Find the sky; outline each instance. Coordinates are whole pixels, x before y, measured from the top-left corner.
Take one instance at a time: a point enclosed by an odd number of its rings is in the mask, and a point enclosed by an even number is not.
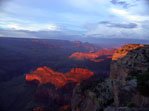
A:
[[[108,38],[124,38],[145,39],[149,39],[149,0],[0,0],[0,37],[22,37],[41,38],[55,36],[67,36],[71,35],[85,37]]]

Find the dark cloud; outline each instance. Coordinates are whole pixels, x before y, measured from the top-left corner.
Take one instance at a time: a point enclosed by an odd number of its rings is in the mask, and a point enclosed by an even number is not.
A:
[[[137,26],[138,25],[134,23],[130,23],[128,24],[111,24],[110,27],[125,28],[136,28]]]
[[[0,0],[0,5],[8,1],[9,0]]]
[[[112,4],[122,6],[123,8],[127,8],[131,7],[136,6],[138,1],[141,1],[139,0],[135,0],[132,2],[131,3],[125,0],[111,0],[111,2]],[[148,0],[146,0],[146,1],[147,1]]]
[[[149,15],[149,0],[134,0],[130,1],[124,0],[112,0],[110,1],[113,5],[122,7],[126,9],[127,7],[127,9],[133,7],[135,7],[136,13],[142,15]],[[142,8],[139,7],[142,6]]]
[[[146,7],[147,5],[147,9],[149,9],[149,0],[144,0],[145,2]],[[148,13],[149,13],[149,12],[148,11]]]
[[[149,0],[143,0],[147,3],[149,3]],[[137,0],[139,1],[141,0]]]
[[[60,31],[36,31],[22,30],[4,29],[0,29],[0,37],[10,37],[25,38],[42,38],[46,39],[44,38],[53,39],[58,39],[71,40],[76,39],[76,38],[81,36],[78,34],[74,35],[76,34],[73,34],[73,32],[68,34],[64,32]]]
[[[102,21],[100,22],[99,23],[99,24],[103,24],[107,26],[107,27],[111,27],[122,28],[128,28],[126,29],[136,28],[137,26],[137,24],[135,23],[124,23],[126,24],[122,23],[112,23],[108,21]]]
[[[120,5],[124,7],[124,8],[128,8],[129,5],[130,7],[130,4],[124,1],[116,0],[111,0],[111,3],[115,5]]]
[[[142,26],[144,29],[148,30],[149,28],[149,20],[145,20],[147,21],[143,21]]]
[[[103,21],[99,22],[99,24],[110,24],[110,22],[108,21]]]
[[[0,9],[4,7],[5,6],[7,2],[11,1],[13,0],[0,0]]]

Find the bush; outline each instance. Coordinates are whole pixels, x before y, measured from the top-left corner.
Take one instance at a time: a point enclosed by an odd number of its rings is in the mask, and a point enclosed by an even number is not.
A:
[[[140,93],[141,94],[144,96],[145,96],[149,97],[149,72],[145,72],[144,74],[141,74],[137,76],[137,86]]]
[[[135,104],[131,102],[127,104],[127,107],[131,108],[135,107]]]

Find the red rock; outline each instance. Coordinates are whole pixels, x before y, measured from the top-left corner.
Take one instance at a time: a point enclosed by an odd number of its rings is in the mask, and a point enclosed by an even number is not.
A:
[[[56,86],[57,87],[62,87],[66,85],[67,83],[72,82],[78,83],[91,77],[91,75],[92,77],[94,73],[87,69],[79,68],[74,68],[69,71],[71,72],[63,73],[62,73],[54,71],[51,69],[47,67],[41,67],[39,68],[38,68],[30,74],[26,74],[26,79],[27,81],[31,81],[35,80],[39,81],[40,84],[45,84],[50,83]]]
[[[79,60],[85,60],[85,59],[95,62],[100,62],[106,59],[99,59],[100,57],[105,56],[106,56],[107,59],[112,57],[112,56],[115,51],[115,49],[110,49],[112,50],[108,49],[104,49],[96,52],[84,52],[86,53],[82,52],[76,52],[69,56],[69,58]]]
[[[125,57],[128,53],[129,52],[138,48],[144,47],[144,45],[140,44],[128,44],[130,45],[125,45],[122,47],[117,49],[113,55],[112,60],[117,60],[122,58]]]

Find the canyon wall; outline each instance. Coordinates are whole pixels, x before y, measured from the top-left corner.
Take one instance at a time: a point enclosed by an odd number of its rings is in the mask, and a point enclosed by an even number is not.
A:
[[[124,46],[121,48],[119,48],[113,56],[113,60],[111,64],[111,71],[110,78],[113,82],[113,88],[115,104],[117,106],[126,106],[130,104],[132,104],[137,107],[144,107],[149,106],[149,94],[148,88],[144,86],[147,83],[143,83],[143,79],[146,78],[147,81],[144,80],[144,82],[148,82],[149,78],[148,79],[149,73],[149,46],[147,45],[131,44],[133,45],[128,45]],[[148,93],[148,94],[142,94],[144,93]],[[142,88],[143,86],[144,88],[144,89]],[[144,85],[142,86],[139,85]]]
[[[116,50],[112,58],[110,76],[108,79],[104,80],[91,81],[91,82],[84,84],[77,85],[73,92],[72,105],[72,111],[101,111],[132,111],[148,111],[149,109],[149,56],[149,45],[131,44],[122,47]]]

